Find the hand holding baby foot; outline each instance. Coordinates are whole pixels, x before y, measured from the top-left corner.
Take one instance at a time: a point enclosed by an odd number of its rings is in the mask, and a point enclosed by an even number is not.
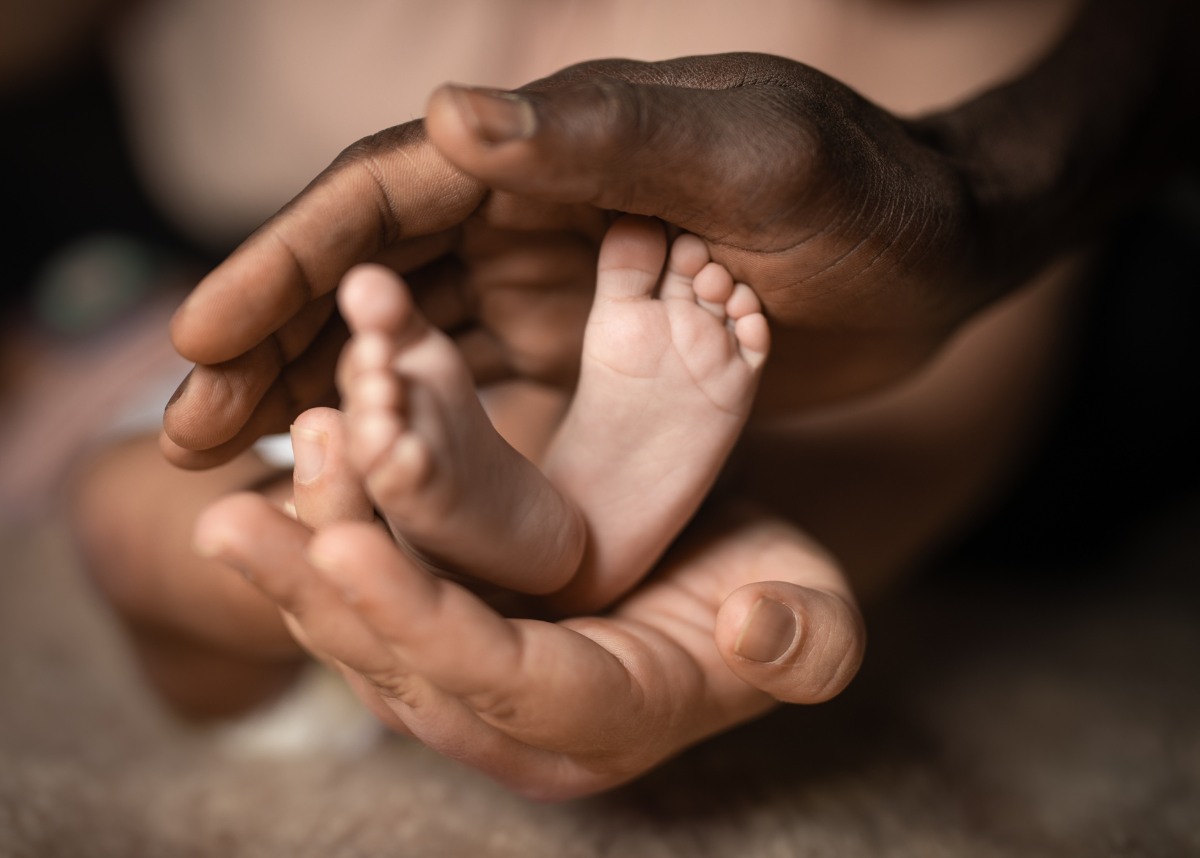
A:
[[[287,614],[312,653],[340,668],[369,706],[395,728],[533,798],[558,800],[600,791],[633,778],[702,739],[768,711],[776,698],[814,703],[837,694],[854,675],[862,655],[862,625],[849,590],[836,565],[794,529],[760,516],[739,514],[715,520],[668,555],[656,577],[638,589],[609,616],[579,618],[558,623],[504,618],[467,590],[421,569],[379,527],[358,523],[336,524],[315,535],[255,495],[238,495],[213,506],[199,524],[198,539],[212,554],[240,569]],[[781,611],[791,618],[790,625],[777,622]]]
[[[613,601],[646,574],[705,498],[747,419],[769,343],[766,321],[752,291],[710,260],[702,241],[691,235],[678,238],[668,259],[663,228],[651,219],[626,217],[613,224],[601,247],[594,306],[589,317],[578,389],[541,472],[500,438],[480,404],[467,365],[454,343],[419,314],[403,281],[383,268],[367,267],[352,270],[339,293],[342,310],[353,334],[338,371],[352,439],[350,458],[364,476],[367,489],[400,540],[437,566],[533,594],[565,589],[559,604],[568,610],[595,609]]]

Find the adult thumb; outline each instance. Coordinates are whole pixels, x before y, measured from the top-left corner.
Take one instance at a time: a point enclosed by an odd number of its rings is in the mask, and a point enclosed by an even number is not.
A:
[[[426,127],[431,142],[457,167],[495,189],[557,202],[591,204],[602,208],[659,217],[703,236],[736,241],[726,220],[749,230],[794,209],[808,185],[818,137],[803,108],[813,70],[780,58],[750,55],[724,55],[718,58],[691,58],[656,64],[614,60],[577,66],[514,92],[446,85],[433,92],[427,108]]]
[[[731,670],[747,683],[784,702],[807,704],[823,702],[839,694],[855,676],[862,662],[866,639],[865,628],[857,605],[839,593],[778,581],[748,584],[733,592],[722,605],[717,615],[716,640],[719,651]]]

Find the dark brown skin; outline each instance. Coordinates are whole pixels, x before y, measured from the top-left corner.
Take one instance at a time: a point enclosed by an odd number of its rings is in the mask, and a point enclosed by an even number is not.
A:
[[[411,278],[431,317],[458,335],[482,382],[516,375],[568,388],[573,380],[600,235],[616,211],[651,215],[704,237],[714,258],[758,291],[772,324],[776,346],[758,398],[766,410],[795,409],[847,397],[892,383],[921,365],[966,318],[1016,286],[1065,246],[1096,231],[1164,171],[1195,136],[1194,11],[1188,3],[1133,4],[1094,0],[1056,49],[1021,78],[944,113],[911,122],[895,118],[836,81],[800,63],[766,55],[732,54],[649,63],[615,60],[577,65],[511,94],[446,86],[433,94],[425,121],[392,128],[357,143],[203,281],[173,321],[178,351],[199,365],[165,415],[162,449],[175,464],[198,469],[227,460],[263,433],[281,430],[300,410],[331,401],[333,360],[344,335],[332,312],[331,294],[343,273],[359,261],[383,260]]]

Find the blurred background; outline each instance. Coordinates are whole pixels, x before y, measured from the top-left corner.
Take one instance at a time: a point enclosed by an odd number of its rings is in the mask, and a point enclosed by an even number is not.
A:
[[[748,48],[801,55],[895,109],[915,111],[951,102],[1051,43],[1078,3],[861,3],[833,15],[824,3],[763,2],[759,10],[774,26],[753,28],[719,2],[702,3],[695,22],[680,28],[672,15],[617,1],[609,18],[580,18],[579,3],[546,0],[433,4],[362,0],[345,7],[309,0],[131,2],[127,0],[3,0],[0,31],[0,154],[6,169],[0,319],[0,512],[16,519],[42,511],[75,444],[120,413],[116,403],[145,391],[130,413],[144,413],[185,372],[162,337],[164,320],[192,284],[356,138],[420,115],[426,94],[444,79],[513,86],[587,56],[665,56],[723,50],[736,23]],[[1198,426],[1188,405],[1197,395],[1196,338],[1189,329],[1197,300],[1200,181],[1186,174],[1116,228],[1101,261],[1077,377],[1046,453],[1031,471],[1038,483],[1007,506],[999,533],[1067,545],[1088,544],[1195,484],[1200,460],[1191,442]]]
[[[877,658],[846,697],[815,713],[787,713],[769,721],[757,739],[735,732],[618,797],[562,812],[529,808],[417,750],[389,751],[388,765],[409,765],[413,780],[401,787],[382,763],[358,786],[348,785],[342,759],[320,759],[301,769],[227,761],[206,770],[213,749],[160,718],[122,662],[119,638],[75,574],[67,536],[56,516],[66,475],[81,449],[126,420],[153,427],[172,388],[187,370],[165,336],[168,316],[195,281],[356,138],[420,115],[425,94],[446,79],[511,86],[570,63],[563,49],[580,3],[536,0],[542,31],[534,38],[510,14],[512,4],[201,0],[0,0],[0,148],[6,216],[0,237],[0,518],[0,707],[0,854],[69,854],[97,830],[109,833],[102,855],[187,843],[189,818],[213,854],[253,854],[254,843],[301,855],[305,841],[344,855],[368,842],[321,833],[315,822],[330,805],[383,843],[456,844],[460,854],[762,854],[1181,855],[1200,845],[1194,802],[1200,794],[1195,605],[1200,569],[1200,335],[1200,178],[1184,173],[1117,225],[1101,251],[1076,368],[1049,437],[992,515],[932,565],[916,591],[873,628]],[[1018,36],[1030,57],[1051,40],[1077,4],[961,2],[847,3],[836,17],[823,3],[763,2],[762,16],[784,21],[742,47],[785,53],[802,37],[806,57],[875,97],[914,110],[950,102],[1015,58],[1002,47]],[[671,16],[631,2],[637,33],[589,30],[591,55],[661,56],[719,50],[728,18],[686,41]],[[468,829],[435,812],[401,838],[388,814],[449,796],[474,809],[478,825]],[[265,827],[217,799],[253,783],[284,822]],[[799,753],[808,773],[784,778],[769,762],[797,734],[830,736]],[[903,74],[870,34],[890,29],[910,34]],[[722,813],[712,791],[732,779],[746,788]],[[12,838],[14,807],[30,809],[34,836]],[[424,37],[435,19],[467,36],[450,44]],[[169,762],[183,759],[208,780],[177,781]],[[88,739],[93,717],[109,726],[109,751]],[[174,813],[173,821],[147,821],[142,802]],[[370,811],[372,783],[394,805]],[[751,832],[760,849],[739,850],[738,832]],[[944,75],[947,62],[975,69],[958,78]],[[847,758],[827,750],[835,744],[860,748]],[[474,836],[484,823],[509,838]],[[60,850],[21,852],[34,842]],[[96,786],[110,777],[116,799]],[[928,94],[907,104],[912,87]]]

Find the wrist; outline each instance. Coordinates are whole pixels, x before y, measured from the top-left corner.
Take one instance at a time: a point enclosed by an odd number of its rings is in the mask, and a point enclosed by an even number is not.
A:
[[[1019,283],[1055,255],[1099,233],[1121,211],[1153,190],[1182,159],[1195,127],[1194,80],[1187,67],[1196,65],[1186,38],[1198,15],[1190,4],[1167,1],[1140,5],[1114,0],[1092,0],[1057,46],[1023,75],[952,108],[908,123],[910,135],[944,160],[961,181],[974,235],[973,267],[1003,292]]]

